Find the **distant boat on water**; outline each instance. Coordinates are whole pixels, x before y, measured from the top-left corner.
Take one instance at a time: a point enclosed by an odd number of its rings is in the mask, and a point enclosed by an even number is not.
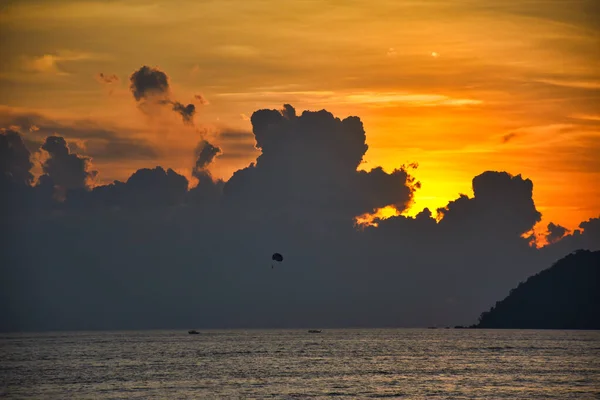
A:
[[[312,330],[308,330],[308,333],[321,333],[322,331],[323,330],[310,329]]]
[[[189,329],[188,334],[199,334],[199,332],[195,330],[190,330]]]

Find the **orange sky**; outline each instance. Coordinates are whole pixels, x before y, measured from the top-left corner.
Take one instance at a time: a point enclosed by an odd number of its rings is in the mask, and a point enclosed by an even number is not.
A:
[[[81,126],[83,120],[95,126],[109,127],[123,137],[146,140],[158,149],[157,160],[122,158],[92,160],[101,182],[125,178],[138,168],[162,165],[189,175],[194,157],[193,151],[203,131],[230,156],[217,159],[212,173],[224,179],[256,158],[258,151],[232,149],[219,142],[218,131],[252,129],[248,117],[258,108],[278,108],[290,102],[298,111],[326,109],[341,118],[356,114],[364,122],[369,148],[364,169],[381,165],[388,170],[413,162],[420,163],[414,174],[422,184],[409,215],[428,207],[436,209],[462,193],[471,194],[471,178],[486,170],[503,170],[529,178],[534,182],[534,198],[545,224],[552,221],[573,229],[583,220],[600,215],[600,29],[597,18],[600,8],[595,1],[431,0],[314,0],[278,2],[255,0],[196,1],[188,0],[136,0],[117,2],[55,0],[6,2],[0,9],[0,123],[9,125],[16,115],[37,113],[66,126]],[[156,66],[168,74],[174,99],[187,103],[200,93],[210,103],[199,107],[194,126],[184,126],[176,114],[149,117],[141,113],[128,89],[128,75],[143,65]],[[98,82],[96,74],[118,75],[120,81],[109,85]],[[86,140],[73,133],[58,132],[85,150]],[[20,126],[24,133],[32,127]]]

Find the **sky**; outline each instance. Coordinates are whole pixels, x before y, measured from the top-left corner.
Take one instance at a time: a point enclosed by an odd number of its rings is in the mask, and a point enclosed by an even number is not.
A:
[[[119,301],[132,304],[96,326],[124,326],[128,313],[146,315],[131,326],[147,327],[151,316],[144,300],[171,312],[179,292],[188,301],[200,301],[214,326],[287,325],[295,322],[275,318],[277,309],[260,309],[274,300],[263,293],[275,277],[250,278],[245,274],[270,252],[292,253],[292,266],[276,293],[312,291],[316,302],[336,293],[341,298],[324,309],[341,313],[335,324],[425,324],[469,322],[518,282],[578,247],[597,246],[600,203],[600,34],[598,2],[589,0],[463,1],[291,1],[280,3],[256,0],[88,1],[20,0],[0,4],[0,118],[3,183],[11,195],[3,202],[4,229],[10,231],[3,310],[11,315],[10,330],[54,326],[48,316],[71,307],[57,327],[76,327],[82,311],[61,296],[49,302],[63,283],[71,296],[92,292],[100,299],[107,290],[118,292],[108,310],[117,310]],[[298,323],[320,321],[310,299],[294,307]],[[390,301],[401,303],[399,320],[391,320],[377,307]],[[191,307],[172,317],[171,324],[187,324],[194,312]],[[344,315],[342,307],[367,297],[362,310]],[[188,284],[201,276],[203,292],[193,299]],[[406,301],[394,296],[393,281],[405,291]],[[168,275],[175,279],[169,289],[159,290]],[[144,265],[149,268],[145,283],[138,280]],[[255,302],[244,303],[242,295],[255,296]],[[195,259],[203,272],[189,270]],[[21,320],[24,310],[33,310],[32,317]],[[48,280],[45,264],[56,273]],[[293,275],[302,264],[306,275]],[[474,284],[482,290],[465,294]],[[207,306],[217,297],[221,306]],[[233,258],[221,262],[217,253]],[[102,306],[87,304],[101,314]],[[428,283],[427,274],[440,277]],[[95,287],[92,281],[106,273]]]
[[[177,99],[190,103],[198,93],[209,103],[199,106],[195,129],[250,130],[249,116],[257,109],[278,107],[287,102],[302,110],[326,109],[340,116],[358,115],[365,124],[369,148],[362,167],[379,166],[392,170],[399,163],[419,163],[415,175],[422,184],[409,214],[415,215],[425,207],[436,210],[459,193],[471,194],[470,178],[487,169],[505,170],[534,180],[534,196],[545,222],[554,221],[572,229],[582,220],[600,214],[600,109],[600,66],[598,6],[594,1],[489,1],[291,1],[274,7],[270,1],[22,1],[6,1],[1,9],[2,48],[0,105],[6,123],[14,113],[39,113],[65,125],[84,120],[116,130],[120,136],[131,136],[131,130],[157,147],[159,138],[174,136],[152,160],[94,156],[101,184],[125,178],[141,166],[163,165],[190,174],[191,147],[198,141],[198,133],[164,121],[160,124],[142,118],[128,89],[128,77],[143,64],[166,71]],[[214,174],[225,179],[256,158],[258,152],[250,147],[227,150],[213,167]],[[111,84],[100,84],[98,73],[119,78]],[[86,141],[73,135],[67,139]]]

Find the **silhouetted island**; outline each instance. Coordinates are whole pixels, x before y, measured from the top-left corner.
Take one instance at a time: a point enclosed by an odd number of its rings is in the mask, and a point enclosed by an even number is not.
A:
[[[489,311],[483,312],[474,328],[511,329],[600,329],[600,251],[578,250],[559,260],[551,267],[529,278],[510,291],[509,296],[498,302]]]

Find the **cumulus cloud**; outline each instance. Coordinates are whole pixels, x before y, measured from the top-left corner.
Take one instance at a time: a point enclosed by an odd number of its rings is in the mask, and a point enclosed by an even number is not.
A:
[[[472,182],[474,197],[470,198],[464,195],[451,202],[444,208],[437,209],[444,225],[454,224],[471,228],[470,232],[477,233],[472,228],[481,227],[497,236],[497,238],[521,235],[532,229],[535,224],[541,220],[541,213],[536,210],[533,198],[533,182],[528,179],[523,179],[520,175],[514,176],[506,172],[487,171],[475,177]]]
[[[549,244],[539,249],[539,252],[549,259],[556,259],[561,257],[568,253],[578,249],[587,249],[595,251],[600,250],[600,216],[581,222],[577,228],[571,232],[565,230],[563,233],[563,227],[553,224],[552,229],[549,225],[546,239]],[[550,236],[553,231],[555,236]]]
[[[548,232],[546,235],[546,239],[548,243],[554,243],[563,238],[569,231],[568,229],[560,225],[555,224],[551,222],[551,223],[548,224],[547,228]]]
[[[180,203],[184,198],[187,191],[188,183],[187,179],[171,169],[164,170],[161,166],[153,169],[141,169],[135,172],[126,182],[127,200],[130,204],[141,205],[166,206]]]
[[[600,250],[600,216],[582,222],[579,226],[580,230],[577,234],[573,234],[574,237],[581,237],[582,241],[578,246],[578,248],[585,248],[593,250]]]
[[[89,191],[71,191],[67,200],[67,205],[74,209],[91,209],[98,210],[119,209],[134,210],[163,209],[183,203],[187,194],[188,179],[171,169],[166,170],[161,167],[143,168],[133,173],[125,182],[117,181],[107,185],[97,186]]]
[[[26,215],[40,211],[47,211],[54,195],[54,185],[46,174],[40,177],[35,187],[32,186],[34,177],[31,171],[34,165],[33,160],[35,160],[28,147],[27,141],[18,131],[4,129],[0,131],[0,194],[0,231],[5,232],[13,232],[21,228],[15,221],[19,219],[19,215]],[[20,244],[11,240],[11,235],[6,235],[0,246],[9,246]]]
[[[22,136],[16,131],[8,129],[0,131],[0,172],[2,175],[2,179],[9,179],[14,182],[20,184],[29,185],[33,180],[33,176],[30,171],[33,166],[30,157],[30,152],[25,145]]]
[[[147,66],[143,66],[130,75],[130,88],[134,97],[137,102],[152,96],[169,96],[169,84],[167,75],[162,71],[156,68],[152,68]]]
[[[262,151],[256,163],[236,172],[223,188],[226,200],[239,204],[270,210],[279,207],[314,215],[323,218],[334,215],[350,220],[357,215],[390,205],[401,211],[406,209],[412,198],[415,188],[413,179],[404,169],[398,169],[391,173],[386,173],[380,167],[367,172],[357,170],[368,147],[362,123],[358,117],[351,117],[341,120],[324,110],[314,112],[304,111],[299,117],[292,106],[285,104],[282,110],[259,110],[252,115],[251,119],[257,147]]]
[[[588,220],[581,223],[580,222],[579,228],[580,228],[591,235],[593,237],[598,239],[598,243],[600,243],[600,216],[597,218],[591,218]]]
[[[84,183],[90,176],[88,160],[71,152],[64,139],[52,135],[42,143],[49,156],[37,185],[31,187],[27,150],[15,135],[13,148],[0,141],[2,159],[14,160],[2,166],[2,172],[18,176],[27,190],[2,203],[3,216],[16,215],[1,226],[10,230],[10,244],[0,252],[0,290],[8,295],[0,299],[1,329],[131,329],[161,326],[166,328],[213,327],[387,326],[413,326],[469,324],[517,284],[573,250],[600,246],[600,217],[583,222],[573,233],[563,232],[559,224],[548,227],[555,241],[542,248],[531,247],[523,236],[541,219],[532,198],[533,181],[501,171],[487,171],[473,178],[473,197],[461,195],[438,211],[437,220],[427,208],[414,217],[401,215],[379,220],[377,225],[355,229],[354,217],[388,205],[403,213],[419,186],[402,165],[390,173],[377,166],[369,171],[357,171],[367,149],[366,134],[359,117],[337,118],[326,110],[298,112],[288,104],[279,110],[259,110],[252,115],[252,132],[221,131],[215,143],[200,142],[192,169],[199,184],[191,189],[186,177],[164,167],[139,169],[125,181],[88,188]],[[207,169],[230,143],[255,143],[260,153],[255,162],[237,171],[229,181],[214,180]],[[283,253],[286,260],[278,270],[270,269],[270,256],[275,251]],[[72,188],[64,193],[64,202],[50,198],[57,184]],[[26,212],[14,214],[15,207],[25,207]],[[50,274],[47,262],[53,260]]]
[[[198,180],[197,185],[190,190],[188,197],[189,202],[196,204],[202,204],[206,206],[213,206],[219,202],[224,184],[224,181],[214,179],[208,168],[215,158],[222,154],[222,150],[218,147],[203,139],[195,149],[196,159],[194,167],[192,169],[192,176]]]
[[[193,120],[193,117],[196,111],[194,104],[188,104],[187,106],[181,103],[177,102],[173,102],[173,110],[181,115],[184,122],[184,123],[191,124]]]
[[[88,188],[97,174],[97,171],[90,171],[91,159],[77,154],[71,153],[66,141],[63,137],[55,136],[48,136],[41,148],[47,152],[49,156],[42,164],[42,168],[45,175],[49,177],[55,185],[65,190],[73,189]]]
[[[166,73],[156,68],[143,66],[131,74],[130,79],[130,89],[136,101],[141,105],[143,110],[145,105],[157,105],[159,106],[170,105],[172,110],[180,115],[186,124],[192,124],[194,115],[196,111],[195,105],[191,103],[187,105],[171,99],[169,79]]]
[[[204,139],[203,141],[201,141],[196,149],[196,153],[197,157],[195,166],[193,172],[195,174],[206,169],[206,168],[214,159],[217,156],[221,153],[221,149],[213,145]]]

